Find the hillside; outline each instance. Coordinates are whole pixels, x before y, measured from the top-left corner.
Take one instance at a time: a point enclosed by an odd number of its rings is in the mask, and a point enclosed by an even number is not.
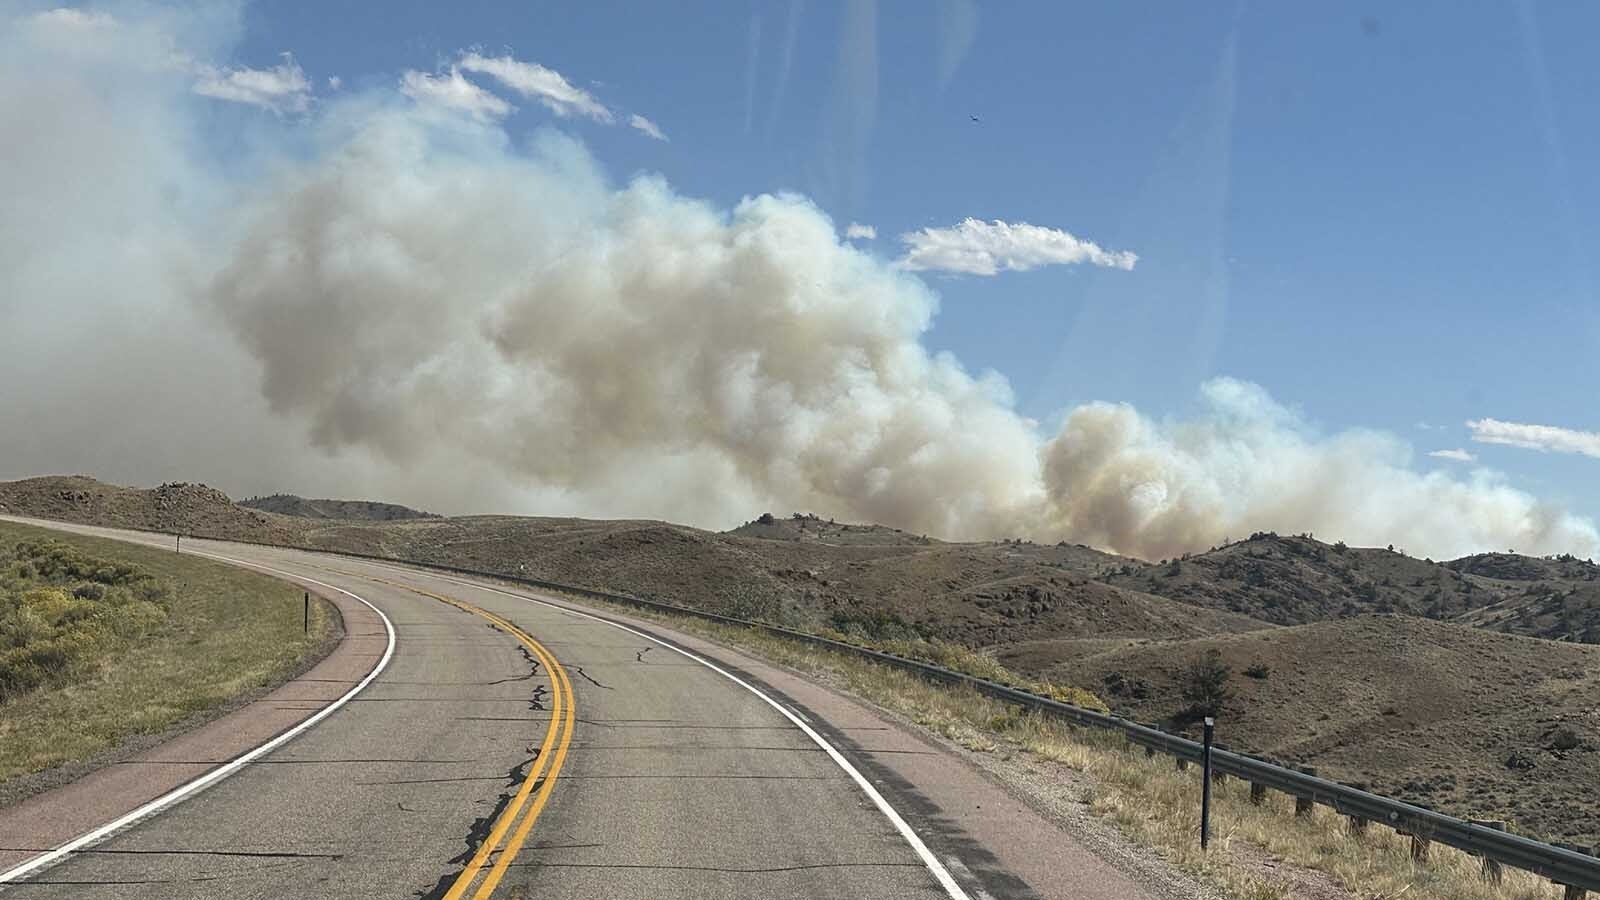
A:
[[[1237,696],[1217,716],[1220,742],[1298,764],[1316,764],[1324,775],[1458,813],[1513,821],[1522,830],[1591,843],[1600,838],[1600,810],[1589,800],[1600,787],[1600,721],[1592,699],[1600,685],[1600,648],[1569,645],[1398,616],[1365,616],[1337,621],[1175,642],[1114,647],[1062,663],[1026,644],[998,654],[1003,664],[1097,691],[1117,712],[1140,721],[1171,722],[1182,719],[1185,672],[1206,650],[1216,649],[1233,673],[1230,683]]]
[[[1242,616],[1201,609],[1093,582],[1084,573],[1109,555],[1072,547],[990,543],[946,543],[903,534],[899,543],[888,542],[883,529],[839,532],[845,540],[750,537],[747,529],[721,534],[654,521],[605,521],[509,517],[464,517],[385,525],[332,525],[307,532],[309,545],[445,563],[600,588],[812,629],[827,627],[881,637],[920,634],[980,647],[1021,640],[1040,632],[1078,637],[1117,634],[1176,638],[1265,627]]]
[[[1600,576],[1588,562],[1488,554],[1441,564],[1391,551],[1264,534],[1184,559],[1148,563],[1078,545],[1008,541],[956,543],[876,525],[835,523],[813,515],[763,516],[723,534],[659,521],[490,516],[380,520],[293,516],[240,506],[208,487],[180,484],[139,491],[72,476],[0,484],[0,512],[308,546],[453,565],[616,591],[812,630],[830,628],[866,636],[940,638],[992,653],[1016,671],[1094,690],[1124,713],[1143,720],[1171,720],[1180,712],[1183,669],[1204,650],[1216,648],[1233,670],[1237,698],[1222,715],[1224,743],[1323,767],[1329,775],[1456,811],[1512,819],[1522,827],[1569,838],[1600,839],[1600,821],[1578,801],[1600,785],[1600,758],[1590,751],[1599,722],[1586,704],[1600,666],[1599,649],[1507,635],[1511,631],[1577,641],[1600,635]]]
[[[1449,567],[1387,549],[1346,547],[1342,544],[1326,544],[1311,538],[1261,533],[1245,540],[1181,559],[1152,564],[1123,566],[1101,578],[1107,583],[1213,609],[1234,611],[1276,624],[1294,625],[1373,613],[1397,613],[1443,620],[1501,601],[1507,595],[1502,586],[1469,577]]]
[[[460,566],[624,592],[734,615],[767,619],[809,629],[831,628],[878,637],[922,635],[979,647],[1007,644],[1041,635],[1088,641],[1109,635],[1171,639],[1265,627],[1263,623],[1226,611],[1209,610],[1091,581],[1094,572],[1139,562],[1079,546],[1005,542],[950,543],[874,525],[842,525],[803,515],[755,521],[725,534],[655,521],[493,516],[357,521],[286,516],[235,505],[222,493],[197,486],[167,486],[149,491],[105,485],[86,478],[45,478],[0,485],[0,503],[21,514],[167,531],[189,526],[191,533],[288,543]],[[192,499],[179,507],[161,507],[168,494]]]
[[[73,522],[167,532],[274,542],[293,543],[300,537],[302,527],[300,521],[237,506],[222,492],[200,484],[170,483],[148,490],[107,484],[86,476],[52,476],[0,483],[0,512]]]
[[[267,496],[248,498],[237,503],[241,507],[301,518],[365,521],[392,521],[440,517],[436,514],[420,511],[396,504],[358,500],[310,499],[290,494],[275,494]]]

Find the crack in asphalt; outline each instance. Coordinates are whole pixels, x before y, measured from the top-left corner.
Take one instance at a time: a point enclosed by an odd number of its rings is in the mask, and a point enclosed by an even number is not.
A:
[[[479,817],[470,825],[465,838],[465,848],[462,853],[447,860],[447,866],[461,866],[460,870],[446,872],[432,888],[416,895],[424,900],[441,900],[491,831],[494,823],[506,808],[514,795],[516,787],[527,777],[527,770],[539,757],[536,751],[532,756],[512,768],[505,777],[506,789],[500,793],[492,808],[484,815]]]
[[[636,660],[642,663],[644,654],[649,652],[654,648],[649,647],[645,647],[644,649],[636,652]]]
[[[572,668],[584,679],[597,687],[608,690],[613,689],[609,686],[601,683],[585,672],[582,666],[573,666]]]

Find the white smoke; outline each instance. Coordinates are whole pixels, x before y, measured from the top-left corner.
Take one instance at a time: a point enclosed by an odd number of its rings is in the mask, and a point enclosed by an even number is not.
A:
[[[78,469],[131,481],[205,477],[236,493],[286,489],[403,500],[440,509],[656,516],[724,528],[762,509],[805,509],[950,537],[1025,536],[1082,541],[1156,558],[1265,528],[1447,555],[1491,547],[1592,553],[1600,543],[1595,527],[1478,472],[1464,479],[1412,470],[1408,445],[1368,431],[1322,437],[1254,386],[1224,379],[1206,385],[1206,412],[1191,422],[1155,423],[1126,406],[1094,404],[1070,411],[1054,437],[1015,411],[1007,382],[923,347],[938,300],[920,278],[840,241],[835,223],[802,196],[752,196],[728,211],[678,194],[654,176],[615,186],[577,140],[551,131],[522,146],[492,120],[415,106],[390,88],[320,98],[302,120],[267,116],[229,136],[229,157],[208,154],[215,122],[178,69],[146,64],[161,42],[128,23],[95,32],[111,49],[63,54],[47,23],[31,20],[0,37],[0,117],[19,126],[0,171],[0,190],[20,200],[0,208],[0,379],[30,389],[0,393],[0,476]]]

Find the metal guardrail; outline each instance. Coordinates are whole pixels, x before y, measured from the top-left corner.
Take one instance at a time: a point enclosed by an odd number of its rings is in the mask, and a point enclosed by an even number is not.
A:
[[[1212,770],[1312,803],[1322,805],[1353,819],[1382,824],[1422,842],[1436,842],[1500,864],[1534,873],[1569,888],[1568,896],[1582,896],[1574,891],[1600,890],[1600,859],[1571,847],[1545,843],[1305,773],[1217,745],[1212,750]],[[990,681],[932,664],[841,641],[762,622],[734,618],[678,605],[525,577],[442,564],[323,548],[232,539],[222,540],[405,565],[520,584],[608,602],[746,628],[864,658],[946,684],[964,686],[989,697],[1084,726],[1118,732],[1133,744],[1187,763],[1202,763],[1204,751],[1201,743],[1117,716],[1069,704],[1011,685]]]

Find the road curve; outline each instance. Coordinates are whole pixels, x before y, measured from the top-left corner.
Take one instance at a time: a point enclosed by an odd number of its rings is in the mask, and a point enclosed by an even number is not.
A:
[[[1126,900],[1148,896],[1113,869],[1067,842],[1054,827],[964,764],[852,703],[748,659],[665,629],[500,585],[320,554],[195,540],[183,549],[314,581],[367,602],[391,620],[397,639],[388,664],[341,708],[215,783],[2,889],[28,897],[381,897],[695,898],[744,897],[849,898],[1081,897]],[[51,847],[20,847],[0,833],[0,850],[38,852]],[[147,543],[160,538],[117,531],[113,536]],[[327,706],[322,699],[302,706],[308,716]]]

